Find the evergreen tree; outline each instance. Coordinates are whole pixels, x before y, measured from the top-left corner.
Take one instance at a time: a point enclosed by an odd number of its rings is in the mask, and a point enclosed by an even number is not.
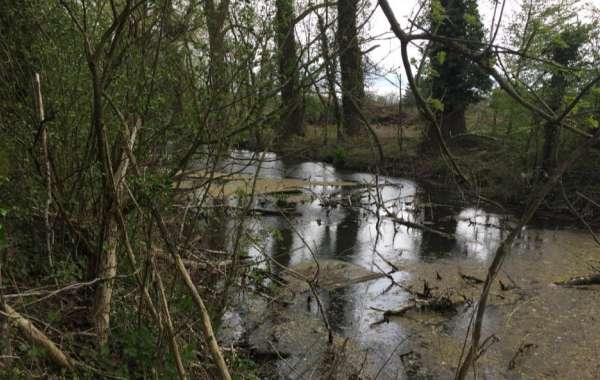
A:
[[[455,52],[447,50],[443,44],[433,43],[429,56],[431,69],[431,96],[434,100],[431,104],[437,104],[444,138],[466,132],[465,111],[468,106],[480,100],[483,95],[491,89],[492,84],[491,79],[474,64]],[[431,0],[430,21],[433,33],[447,38],[451,38],[465,44],[472,49],[480,49],[484,34],[476,0]],[[434,133],[429,133],[429,140],[434,139]]]

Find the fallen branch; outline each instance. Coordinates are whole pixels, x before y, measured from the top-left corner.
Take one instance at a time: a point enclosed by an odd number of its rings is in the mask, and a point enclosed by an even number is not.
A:
[[[391,214],[386,215],[394,221],[392,222],[396,223],[407,226],[407,227],[412,228],[418,229],[449,239],[454,239],[454,235],[446,233],[442,231],[434,229],[423,224],[411,222],[394,216]]]
[[[593,274],[574,277],[565,281],[555,282],[555,285],[567,287],[576,286],[596,285],[600,285],[600,273]]]
[[[224,260],[213,262],[203,262],[198,260],[184,259],[182,258],[181,260],[184,265],[194,270],[204,270],[211,269],[224,270],[228,267],[232,265],[232,260]],[[172,256],[166,253],[161,250],[157,249],[155,252],[157,259],[168,261],[170,263],[174,264],[177,262],[172,257]]]
[[[391,309],[385,310],[371,307],[372,310],[383,312],[383,320],[373,323],[372,326],[387,322],[389,317],[398,316],[402,316],[411,310],[436,312],[441,313],[452,312],[456,311],[456,306],[461,303],[455,303],[447,296],[439,296],[426,300],[415,300],[397,309]]]
[[[483,284],[484,282],[484,280],[482,280],[476,277],[469,275],[461,273],[459,273],[460,277],[468,284]]]
[[[513,370],[517,367],[518,363],[521,361],[522,357],[537,348],[537,345],[533,343],[528,343],[522,342],[517,350],[509,362],[508,369],[512,371]]]
[[[32,322],[24,317],[7,304],[3,302],[2,307],[2,313],[16,325],[24,336],[28,340],[33,344],[44,348],[53,362],[62,367],[72,370],[74,366],[73,361],[49,339],[46,335],[36,328]]]

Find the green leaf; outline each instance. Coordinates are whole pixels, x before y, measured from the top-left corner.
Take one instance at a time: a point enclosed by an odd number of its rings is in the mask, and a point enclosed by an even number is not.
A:
[[[50,323],[56,322],[60,317],[60,310],[55,310],[57,311],[51,311],[48,313],[47,320]]]
[[[560,34],[556,34],[552,39],[552,42],[556,47],[561,48],[568,48],[568,45],[564,40]]]
[[[470,25],[477,25],[478,21],[477,16],[472,14],[464,14],[463,19]]]
[[[447,53],[444,51],[439,51],[437,55],[437,60],[440,65],[443,65],[446,59]]]
[[[443,20],[445,16],[445,9],[444,7],[439,0],[432,0],[431,7],[431,15],[433,19],[436,23],[441,23]]]
[[[599,121],[592,116],[589,116],[585,121],[586,125],[591,128],[593,129],[597,129],[599,126]]]
[[[432,108],[439,112],[443,112],[444,108],[444,104],[438,99],[433,98],[429,98],[428,102]]]

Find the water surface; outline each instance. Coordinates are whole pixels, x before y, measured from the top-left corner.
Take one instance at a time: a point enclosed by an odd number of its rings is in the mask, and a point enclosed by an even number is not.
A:
[[[431,193],[411,180],[336,170],[332,165],[318,162],[285,163],[272,153],[265,154],[237,151],[221,163],[219,170],[252,174],[272,178],[296,178],[319,182],[355,181],[369,186],[370,190],[347,190],[330,186],[309,186],[305,197],[291,205],[296,211],[294,215],[253,217],[247,223],[254,239],[247,249],[259,266],[280,275],[283,268],[316,259],[334,259],[354,264],[375,272],[384,272],[386,277],[330,291],[319,291],[320,302],[331,328],[340,338],[348,338],[354,350],[362,350],[370,363],[364,366],[363,378],[452,378],[473,310],[471,301],[479,296],[479,286],[465,282],[460,274],[481,278],[514,217],[485,211],[480,205],[463,205],[443,194]],[[503,292],[496,283],[486,316],[484,338],[490,337],[490,346],[477,364],[478,375],[489,379],[562,378],[600,379],[600,323],[596,321],[600,307],[598,289],[585,290],[561,288],[551,285],[554,281],[591,272],[590,265],[600,260],[600,251],[585,233],[557,228],[536,229],[524,228],[505,264],[500,280],[514,288]],[[467,300],[452,316],[420,313],[394,318],[387,323],[375,323],[382,319],[382,310],[396,309],[410,301],[412,295],[401,287],[392,285],[392,279],[399,284],[417,289],[425,282],[439,292],[447,291],[463,296]],[[278,365],[280,378],[321,378],[324,372],[314,369],[327,363],[310,333],[298,327],[294,338],[303,349],[280,360]],[[307,297],[306,303],[270,313],[269,306],[247,307],[245,317],[258,321],[268,320],[274,326],[297,321],[296,326],[323,325],[316,299]],[[389,214],[403,220],[424,224],[453,235],[451,239],[429,232],[395,223]],[[264,207],[277,207],[277,199],[262,196],[258,201]],[[223,235],[234,228],[232,221],[224,220],[220,228]],[[226,320],[240,320],[239,311],[233,310],[226,314]],[[230,238],[220,240],[221,248],[231,243]],[[331,198],[341,204],[330,207]],[[261,157],[265,160],[258,166],[255,160]],[[315,352],[306,352],[307,348],[315,347]]]

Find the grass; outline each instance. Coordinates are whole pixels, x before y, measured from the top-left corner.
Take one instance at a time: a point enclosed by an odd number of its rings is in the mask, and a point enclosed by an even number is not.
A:
[[[332,163],[341,168],[359,170],[367,170],[378,164],[379,158],[376,145],[370,135],[366,134],[355,137],[348,137],[338,143],[336,136],[335,126],[327,126],[328,137],[325,142],[322,126],[308,125],[306,129],[305,136],[297,137],[292,141],[284,146],[280,147],[279,152],[289,159],[302,160],[317,160]],[[396,126],[385,126],[377,125],[373,128],[382,146],[387,163],[391,163],[402,157],[415,157],[416,155],[420,132],[418,127],[413,125],[403,127],[401,139]]]

